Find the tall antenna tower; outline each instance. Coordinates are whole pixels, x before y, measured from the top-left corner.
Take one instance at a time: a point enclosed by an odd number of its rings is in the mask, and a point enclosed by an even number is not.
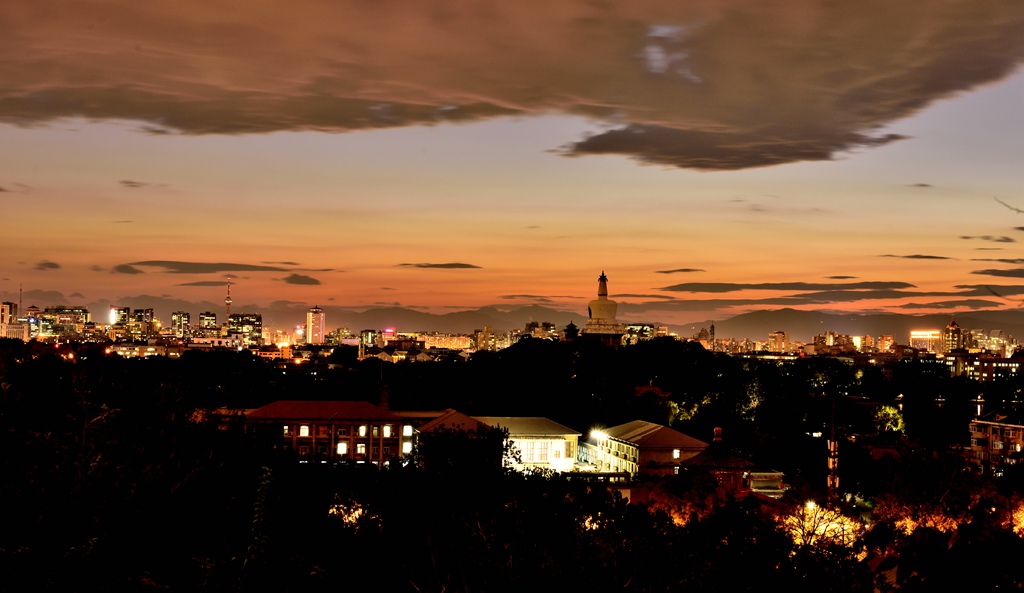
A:
[[[226,315],[224,325],[226,329],[228,326],[230,315],[230,310],[232,302],[233,302],[230,293],[231,283],[231,279],[230,274],[227,278],[227,293],[224,301],[226,308]]]

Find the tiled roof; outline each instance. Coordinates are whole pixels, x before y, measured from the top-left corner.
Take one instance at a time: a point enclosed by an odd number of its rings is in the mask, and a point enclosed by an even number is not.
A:
[[[477,431],[482,428],[489,428],[489,425],[453,409],[448,409],[441,415],[435,419],[420,426],[419,431],[423,433],[429,433],[441,428],[465,431]]]
[[[602,431],[610,437],[644,447],[667,447],[689,449],[704,449],[708,444],[671,428],[657,424],[640,420],[636,421],[605,429]]]
[[[519,436],[559,436],[572,435],[579,436],[581,433],[544,417],[508,417],[478,416],[473,418],[478,421],[493,427],[507,428],[510,435]]]
[[[363,401],[333,401],[279,400],[250,412],[246,414],[247,419],[260,420],[365,420],[369,421],[378,420],[400,421],[400,417],[371,403]]]

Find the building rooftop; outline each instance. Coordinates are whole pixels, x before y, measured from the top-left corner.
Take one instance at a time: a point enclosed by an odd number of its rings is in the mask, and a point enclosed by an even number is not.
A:
[[[509,429],[509,435],[524,436],[545,436],[554,435],[561,436],[570,435],[581,436],[579,432],[546,418],[540,417],[507,417],[477,416],[474,419],[490,426]]]
[[[709,444],[665,426],[641,420],[636,420],[628,423],[605,429],[602,432],[615,439],[646,447],[664,447],[698,449],[706,448]]]

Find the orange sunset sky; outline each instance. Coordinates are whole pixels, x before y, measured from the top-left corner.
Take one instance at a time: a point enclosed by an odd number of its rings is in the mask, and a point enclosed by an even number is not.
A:
[[[602,2],[338,1],[250,1],[5,0],[0,20],[0,299],[38,305],[153,304],[162,318],[178,307],[196,313],[221,303],[229,274],[236,309],[294,311],[296,323],[314,303],[334,312],[329,324],[342,324],[342,311],[395,305],[438,313],[486,306],[540,305],[584,314],[603,269],[623,320],[678,324],[759,309],[924,313],[1019,307],[1024,289],[1024,129],[1024,8],[1018,0],[859,2],[729,0]]]

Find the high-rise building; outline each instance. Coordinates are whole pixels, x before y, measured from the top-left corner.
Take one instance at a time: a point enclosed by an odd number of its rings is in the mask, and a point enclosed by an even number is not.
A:
[[[217,327],[217,317],[215,313],[209,311],[200,313],[199,320],[200,328],[205,329],[212,329]]]
[[[782,330],[777,330],[779,331],[770,332],[768,336],[768,349],[770,352],[785,353],[789,352],[789,342],[787,333]]]
[[[963,332],[955,320],[951,320],[949,324],[944,329],[942,335],[942,344],[943,352],[949,352],[964,348],[964,339]]]
[[[149,323],[153,322],[155,318],[154,309],[152,308],[146,308],[142,309],[135,309],[132,315],[133,321],[141,323]]]
[[[18,305],[12,302],[6,302],[0,303],[0,324],[11,324],[16,322],[18,318]]]
[[[243,346],[258,346],[263,345],[262,315],[254,313],[234,313],[229,316],[227,326],[227,335],[238,334],[242,337]]]
[[[183,311],[176,311],[171,314],[171,323],[173,332],[176,337],[181,338],[187,337],[189,332],[190,318],[190,313]]]
[[[121,307],[114,305],[110,305],[109,322],[110,325],[126,325],[130,322],[131,310],[129,307]]]
[[[306,344],[323,344],[325,336],[325,314],[317,305],[307,311],[307,317],[305,333]]]

